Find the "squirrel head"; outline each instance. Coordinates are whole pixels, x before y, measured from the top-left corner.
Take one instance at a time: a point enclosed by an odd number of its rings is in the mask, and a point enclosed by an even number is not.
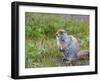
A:
[[[59,29],[56,34],[56,37],[60,37],[66,34],[67,35],[66,31],[63,29]]]
[[[56,34],[57,43],[58,47],[60,50],[65,50],[63,49],[67,48],[67,44],[69,41],[68,35],[67,34],[65,30],[63,29],[59,29]]]

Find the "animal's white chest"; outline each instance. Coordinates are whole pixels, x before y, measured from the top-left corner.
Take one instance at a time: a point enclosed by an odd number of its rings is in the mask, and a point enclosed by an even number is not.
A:
[[[57,41],[57,45],[59,49],[60,43],[60,42],[58,37],[56,37]]]
[[[66,48],[67,46],[66,42],[63,41],[63,42],[59,40],[58,36],[56,39],[57,39],[57,45],[60,50],[62,50]]]

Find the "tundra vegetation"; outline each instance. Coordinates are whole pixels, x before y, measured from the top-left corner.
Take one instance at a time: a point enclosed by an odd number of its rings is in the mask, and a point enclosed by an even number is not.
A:
[[[57,47],[56,40],[56,35],[57,30],[63,28],[68,34],[72,35],[77,38],[80,45],[80,50],[84,50],[85,49],[89,50],[89,16],[87,15],[79,15],[81,16],[76,15],[56,14],[42,13],[38,13],[26,12],[25,15],[25,67],[27,68],[44,67],[53,67],[62,66],[66,66],[66,63],[62,61],[63,55],[58,49]],[[87,60],[79,60],[77,64],[78,65],[85,65],[89,64],[89,59],[85,59]]]

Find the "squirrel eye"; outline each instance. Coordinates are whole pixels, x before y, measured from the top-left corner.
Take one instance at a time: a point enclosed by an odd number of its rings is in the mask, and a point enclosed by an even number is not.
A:
[[[63,32],[59,32],[62,34],[63,34]]]

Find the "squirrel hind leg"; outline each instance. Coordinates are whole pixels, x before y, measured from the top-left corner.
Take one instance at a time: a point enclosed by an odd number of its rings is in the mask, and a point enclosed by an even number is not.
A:
[[[73,66],[77,65],[77,59],[71,59],[66,61],[67,66]]]
[[[71,62],[70,61],[66,61],[66,66],[72,66]]]
[[[73,66],[77,65],[77,61],[75,60],[73,61],[71,61],[71,63]]]
[[[74,61],[66,61],[66,66],[75,66],[76,64],[76,62]]]

